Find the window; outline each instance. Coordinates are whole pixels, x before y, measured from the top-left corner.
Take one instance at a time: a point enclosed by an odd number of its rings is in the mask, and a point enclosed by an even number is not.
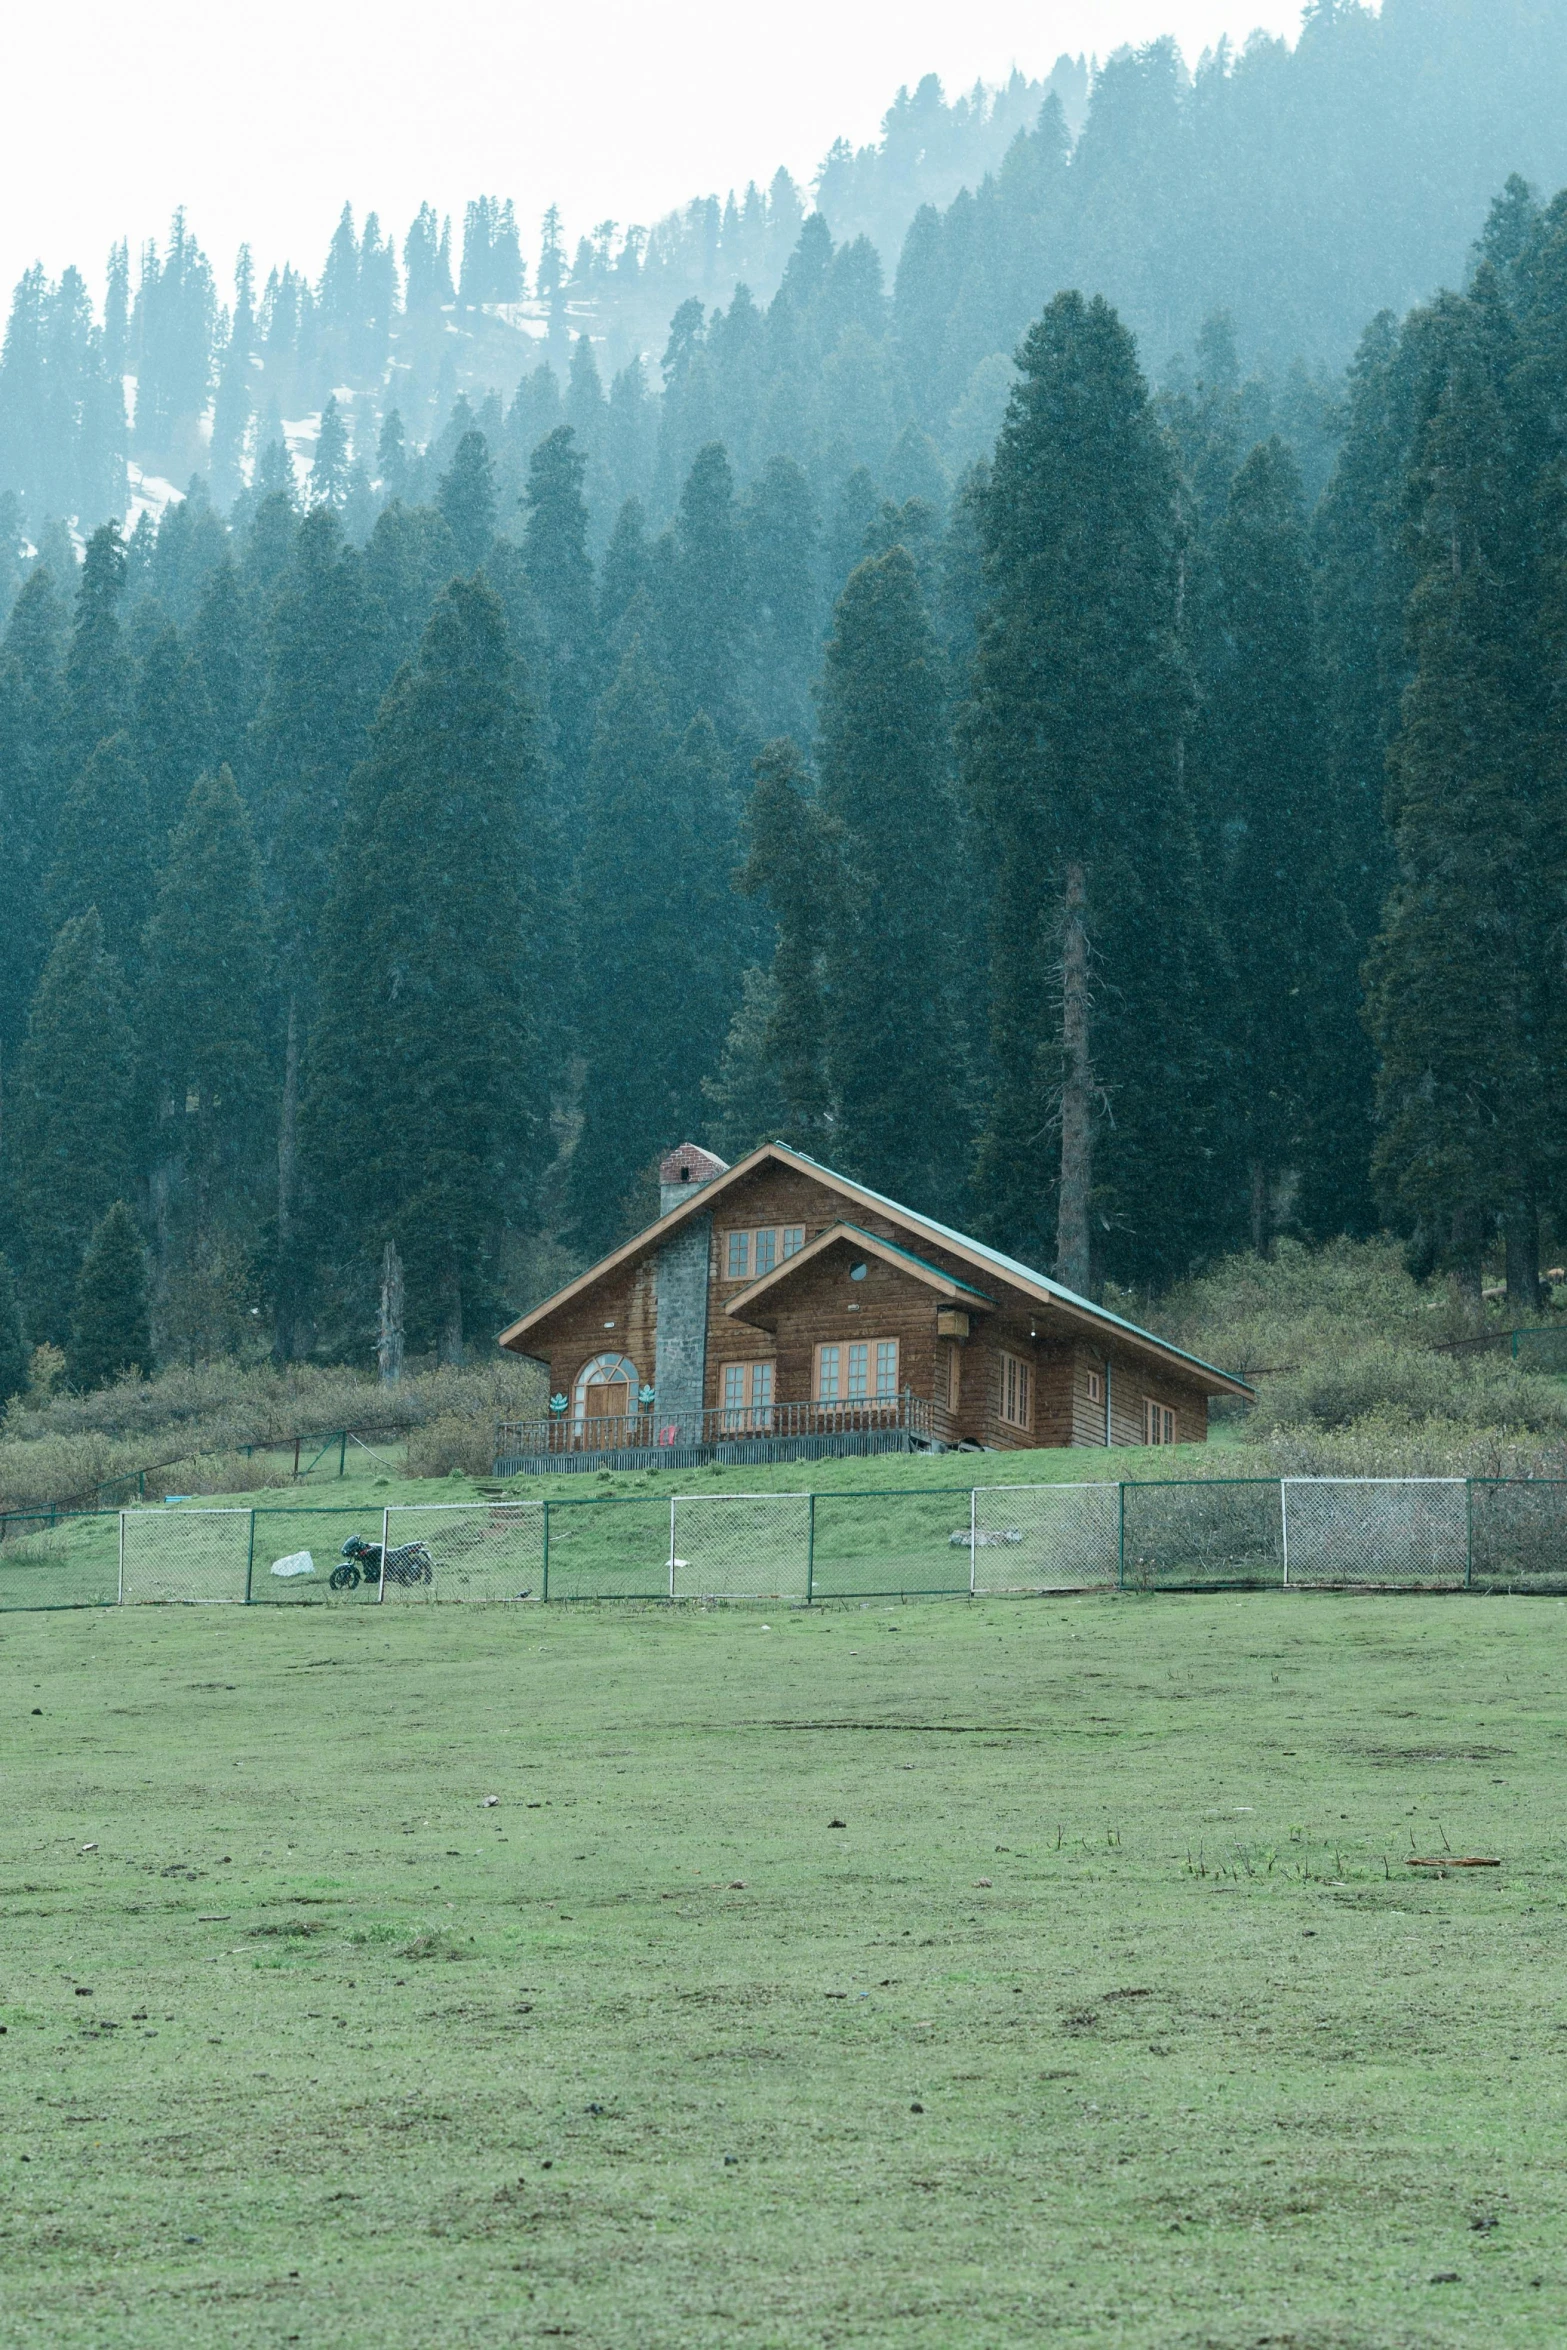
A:
[[[1178,1442],[1176,1411],[1146,1398],[1145,1403],[1145,1441],[1149,1446],[1172,1445]]]
[[[774,1363],[767,1361],[725,1365],[723,1375],[723,1407],[727,1425],[752,1426],[767,1423],[774,1398]]]
[[[894,1399],[898,1392],[898,1340],[833,1342],[816,1347],[815,1400],[825,1403],[884,1401]]]
[[[805,1247],[805,1233],[803,1225],[730,1231],[725,1236],[725,1277],[730,1280],[748,1280],[762,1277]]]
[[[1092,1403],[1103,1403],[1103,1375],[1101,1371],[1089,1369],[1087,1373],[1087,1399]]]
[[[624,1421],[635,1412],[639,1398],[638,1373],[633,1363],[625,1355],[605,1353],[593,1358],[580,1372],[575,1383],[574,1416],[577,1422],[610,1420]]]
[[[1001,1420],[1010,1426],[1027,1431],[1032,1427],[1031,1365],[1027,1361],[1004,1352],[1001,1357]]]

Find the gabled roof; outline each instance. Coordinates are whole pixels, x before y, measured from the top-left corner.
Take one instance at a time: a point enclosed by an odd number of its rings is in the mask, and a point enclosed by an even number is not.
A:
[[[975,1311],[992,1311],[994,1301],[986,1294],[901,1247],[861,1227],[840,1220],[726,1302],[726,1314],[743,1320],[754,1304],[799,1273],[836,1244],[846,1243],[911,1275],[950,1302],[960,1303]]]
[[[693,1216],[707,1213],[721,1196],[769,1161],[806,1174],[842,1196],[889,1215],[909,1233],[951,1253],[982,1275],[999,1276],[1006,1287],[1059,1317],[1059,1322],[1105,1338],[1113,1334],[1135,1349],[1186,1367],[1215,1391],[1251,1396],[1247,1383],[1100,1306],[996,1249],[899,1203],[781,1143],[772,1141],[754,1150],[503,1331],[497,1343],[511,1351],[528,1353],[521,1341],[550,1316],[613,1271],[656,1248]]]

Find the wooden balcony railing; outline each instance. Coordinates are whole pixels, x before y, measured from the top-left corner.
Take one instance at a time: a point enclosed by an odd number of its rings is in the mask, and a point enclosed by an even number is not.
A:
[[[943,1442],[949,1436],[949,1414],[935,1403],[906,1392],[894,1397],[858,1399],[841,1402],[779,1402],[755,1409],[731,1405],[694,1413],[662,1413],[657,1408],[621,1416],[577,1417],[567,1412],[542,1421],[498,1423],[496,1445],[497,1459],[562,1454],[685,1449],[754,1441],[828,1438],[873,1433],[903,1434],[919,1442]]]

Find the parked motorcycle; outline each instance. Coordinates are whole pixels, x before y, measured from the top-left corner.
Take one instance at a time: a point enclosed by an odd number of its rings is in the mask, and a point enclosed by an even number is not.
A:
[[[378,1585],[383,1580],[397,1586],[432,1585],[435,1566],[426,1546],[417,1541],[389,1549],[383,1558],[383,1547],[354,1534],[341,1545],[341,1562],[329,1576],[329,1587],[335,1591],[353,1590],[361,1585]]]

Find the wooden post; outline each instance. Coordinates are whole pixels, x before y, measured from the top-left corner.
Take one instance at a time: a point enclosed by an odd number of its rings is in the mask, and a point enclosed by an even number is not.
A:
[[[1062,932],[1062,1042],[1061,1149],[1056,1276],[1066,1287],[1086,1296],[1090,1282],[1089,1202],[1092,1178],[1092,1070],[1090,1052],[1090,1013],[1085,873],[1080,862],[1067,867]]]

